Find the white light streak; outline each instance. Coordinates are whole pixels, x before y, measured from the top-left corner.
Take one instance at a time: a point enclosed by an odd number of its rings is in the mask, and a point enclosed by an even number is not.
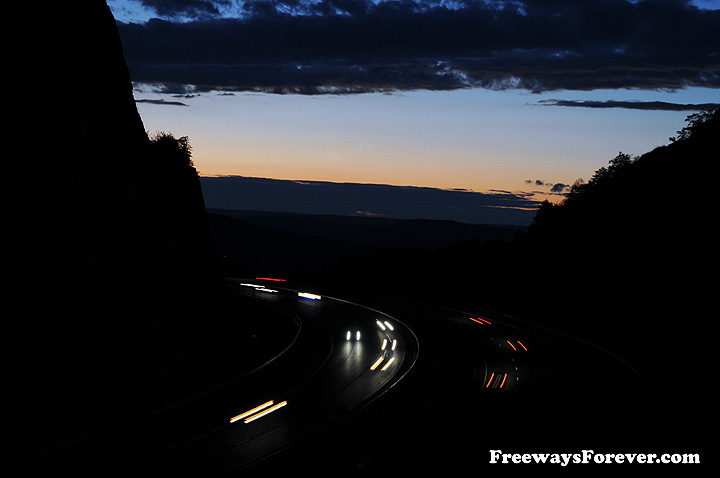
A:
[[[382,330],[386,330],[385,325],[384,327],[383,323],[378,320],[376,320],[376,322],[378,325]]]
[[[375,370],[380,364],[383,360],[383,357],[381,357],[372,365],[371,370]]]
[[[387,322],[389,321],[384,321],[384,324],[392,331],[394,330],[393,326],[389,323]]]
[[[305,292],[299,292],[297,296],[302,297],[314,300],[320,300],[322,296]]]

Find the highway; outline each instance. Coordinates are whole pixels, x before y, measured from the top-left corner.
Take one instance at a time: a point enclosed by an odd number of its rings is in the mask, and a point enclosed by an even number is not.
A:
[[[417,342],[412,331],[395,319],[381,312],[345,301],[289,289],[261,287],[262,280],[252,284],[236,282],[232,286],[294,317],[299,326],[296,338],[281,356],[253,373],[208,393],[117,428],[32,455],[16,464],[30,477],[51,470],[53,476],[126,476],[130,473],[153,470],[163,476],[168,473],[213,476],[244,469],[273,454],[352,415],[395,385],[412,366],[417,354]]]
[[[558,333],[508,319],[475,314],[429,305],[386,297],[359,297],[349,300],[292,288],[283,283],[264,280],[229,279],[229,286],[287,314],[299,323],[297,336],[283,354],[255,372],[195,398],[101,434],[44,451],[15,463],[25,472],[14,476],[129,476],[140,472],[157,476],[279,476],[298,471],[312,471],[315,476],[367,476],[384,471],[416,473],[432,471],[456,473],[486,469],[491,448],[527,452],[571,452],[581,448],[602,448],[624,418],[622,388],[634,378],[632,369],[611,355]]]

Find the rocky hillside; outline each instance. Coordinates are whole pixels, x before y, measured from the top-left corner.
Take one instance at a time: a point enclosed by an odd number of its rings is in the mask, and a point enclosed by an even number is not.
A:
[[[15,420],[8,421],[8,431],[23,444],[23,433],[52,415],[56,425],[43,436],[43,444],[94,428],[189,392],[178,388],[179,383],[187,384],[202,364],[218,360],[208,350],[222,351],[224,328],[220,308],[226,293],[209,230],[202,193],[187,142],[168,135],[149,139],[137,110],[115,20],[104,1],[59,2],[9,7],[2,20],[3,86],[8,97],[3,142],[5,152],[3,229],[6,243],[3,272],[9,278],[2,321],[4,386]],[[97,418],[99,409],[108,414],[102,424]]]

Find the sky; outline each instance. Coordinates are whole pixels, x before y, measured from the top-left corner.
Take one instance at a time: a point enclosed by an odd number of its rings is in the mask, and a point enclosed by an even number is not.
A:
[[[517,195],[519,207],[527,207],[527,199],[559,201],[577,179],[588,179],[620,152],[637,156],[669,142],[690,113],[720,105],[720,0],[469,0],[389,1],[333,0],[247,1],[221,0],[107,0],[118,24],[140,114],[149,133],[162,131],[190,138],[194,163],[201,176],[238,176],[303,181],[379,184],[460,190],[485,195]]]

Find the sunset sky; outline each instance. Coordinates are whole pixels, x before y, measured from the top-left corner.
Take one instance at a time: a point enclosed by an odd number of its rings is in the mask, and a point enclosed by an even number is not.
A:
[[[195,165],[202,176],[233,175],[262,178],[382,184],[468,190],[485,193],[499,191],[537,199],[560,197],[577,178],[586,179],[620,152],[639,155],[668,142],[692,112],[720,104],[720,1],[549,0],[425,1],[294,0],[283,2],[108,0],[118,24],[140,114],[149,132],[163,131],[190,138]]]

